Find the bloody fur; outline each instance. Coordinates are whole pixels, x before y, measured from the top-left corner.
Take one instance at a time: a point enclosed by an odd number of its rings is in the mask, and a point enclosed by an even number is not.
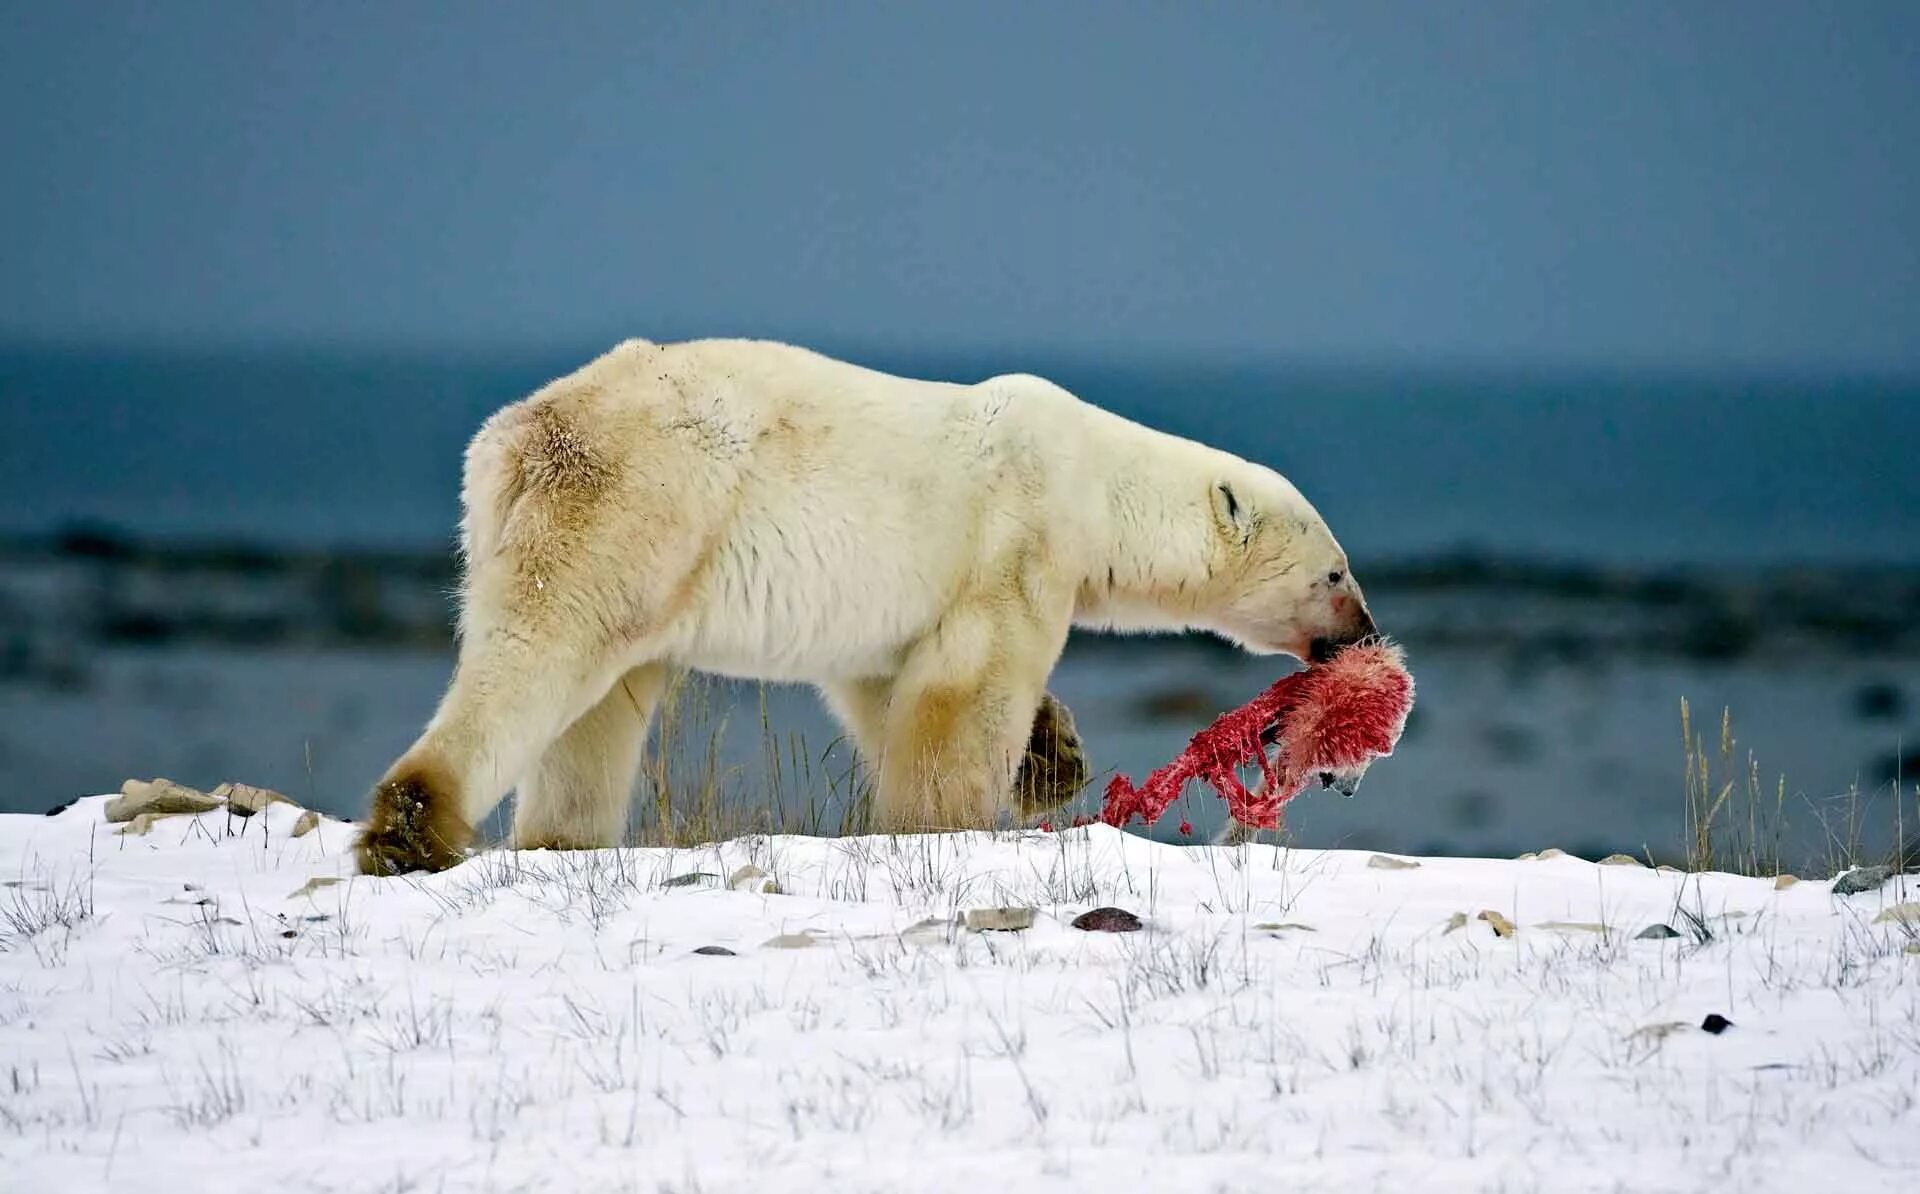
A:
[[[1390,642],[1374,641],[1346,648],[1330,662],[1288,674],[1240,708],[1225,713],[1191,739],[1184,752],[1136,788],[1126,775],[1116,775],[1108,785],[1101,820],[1118,827],[1137,814],[1150,826],[1195,778],[1211,784],[1228,803],[1234,820],[1258,828],[1277,828],[1281,807],[1306,787],[1316,773],[1358,767],[1374,758],[1390,755],[1402,732],[1413,703],[1414,685],[1400,649]],[[1257,792],[1249,791],[1238,776],[1239,767],[1256,762],[1264,776]],[[1271,758],[1264,744],[1277,739],[1280,747]]]

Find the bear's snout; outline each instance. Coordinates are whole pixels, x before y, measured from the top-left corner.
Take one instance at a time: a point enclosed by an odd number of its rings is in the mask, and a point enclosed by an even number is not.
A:
[[[1347,628],[1339,634],[1313,637],[1309,643],[1309,663],[1320,664],[1330,662],[1341,649],[1377,636],[1378,628],[1364,605],[1355,603],[1355,614]]]

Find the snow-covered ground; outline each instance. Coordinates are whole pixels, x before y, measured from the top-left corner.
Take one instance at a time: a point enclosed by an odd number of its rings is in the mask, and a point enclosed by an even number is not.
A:
[[[749,838],[705,849],[483,855],[442,876],[379,880],[350,877],[345,822],[293,839],[294,807],[162,820],[145,836],[117,836],[93,798],[54,816],[0,816],[0,1190],[562,1190],[1676,1190],[1866,1188],[1920,1172],[1920,924],[1900,920],[1900,904],[1920,899],[1915,877],[1842,898],[1825,883],[1694,876],[1576,860],[1427,859],[1405,868],[1364,853],[1162,845],[1109,829],[853,839]],[[996,904],[1037,908],[1034,926],[1018,933],[953,929],[953,915]],[[1068,922],[1098,904],[1137,912],[1143,932],[1086,933]],[[724,882],[748,864],[769,872],[780,894],[727,889]],[[1636,939],[1652,923],[1676,927],[1676,939]],[[1699,1027],[1709,1014],[1733,1021],[1718,1035]]]

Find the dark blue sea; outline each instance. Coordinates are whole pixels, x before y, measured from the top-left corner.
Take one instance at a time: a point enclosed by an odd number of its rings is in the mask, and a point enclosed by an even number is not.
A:
[[[1017,354],[938,358],[841,350],[836,354],[897,372],[964,381],[1010,371],[1040,372],[1111,410],[1270,464],[1292,478],[1321,509],[1357,560],[1468,549],[1620,564],[1920,561],[1920,381],[1306,366],[1056,359]],[[296,351],[201,353],[58,349],[0,350],[0,532],[41,532],[83,521],[139,535],[240,538],[278,544],[429,547],[451,541],[461,447],[487,413],[592,356],[586,347],[541,353]]]

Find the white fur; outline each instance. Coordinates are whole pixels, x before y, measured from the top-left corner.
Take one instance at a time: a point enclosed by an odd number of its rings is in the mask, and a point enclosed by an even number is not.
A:
[[[456,790],[460,816],[470,826],[519,782],[518,843],[599,846],[617,838],[648,718],[665,678],[676,668],[819,685],[874,769],[878,820],[892,828],[980,824],[1005,806],[1014,765],[1071,624],[1118,630],[1214,630],[1254,650],[1302,653],[1313,636],[1352,637],[1371,625],[1346,563],[1322,519],[1289,482],[1267,468],[1114,416],[1037,377],[1010,374],[969,386],[899,378],[775,343],[714,340],[664,346],[633,340],[491,417],[469,447],[464,489],[467,572],[459,665],[445,701],[422,737],[389,774],[429,771]]]

